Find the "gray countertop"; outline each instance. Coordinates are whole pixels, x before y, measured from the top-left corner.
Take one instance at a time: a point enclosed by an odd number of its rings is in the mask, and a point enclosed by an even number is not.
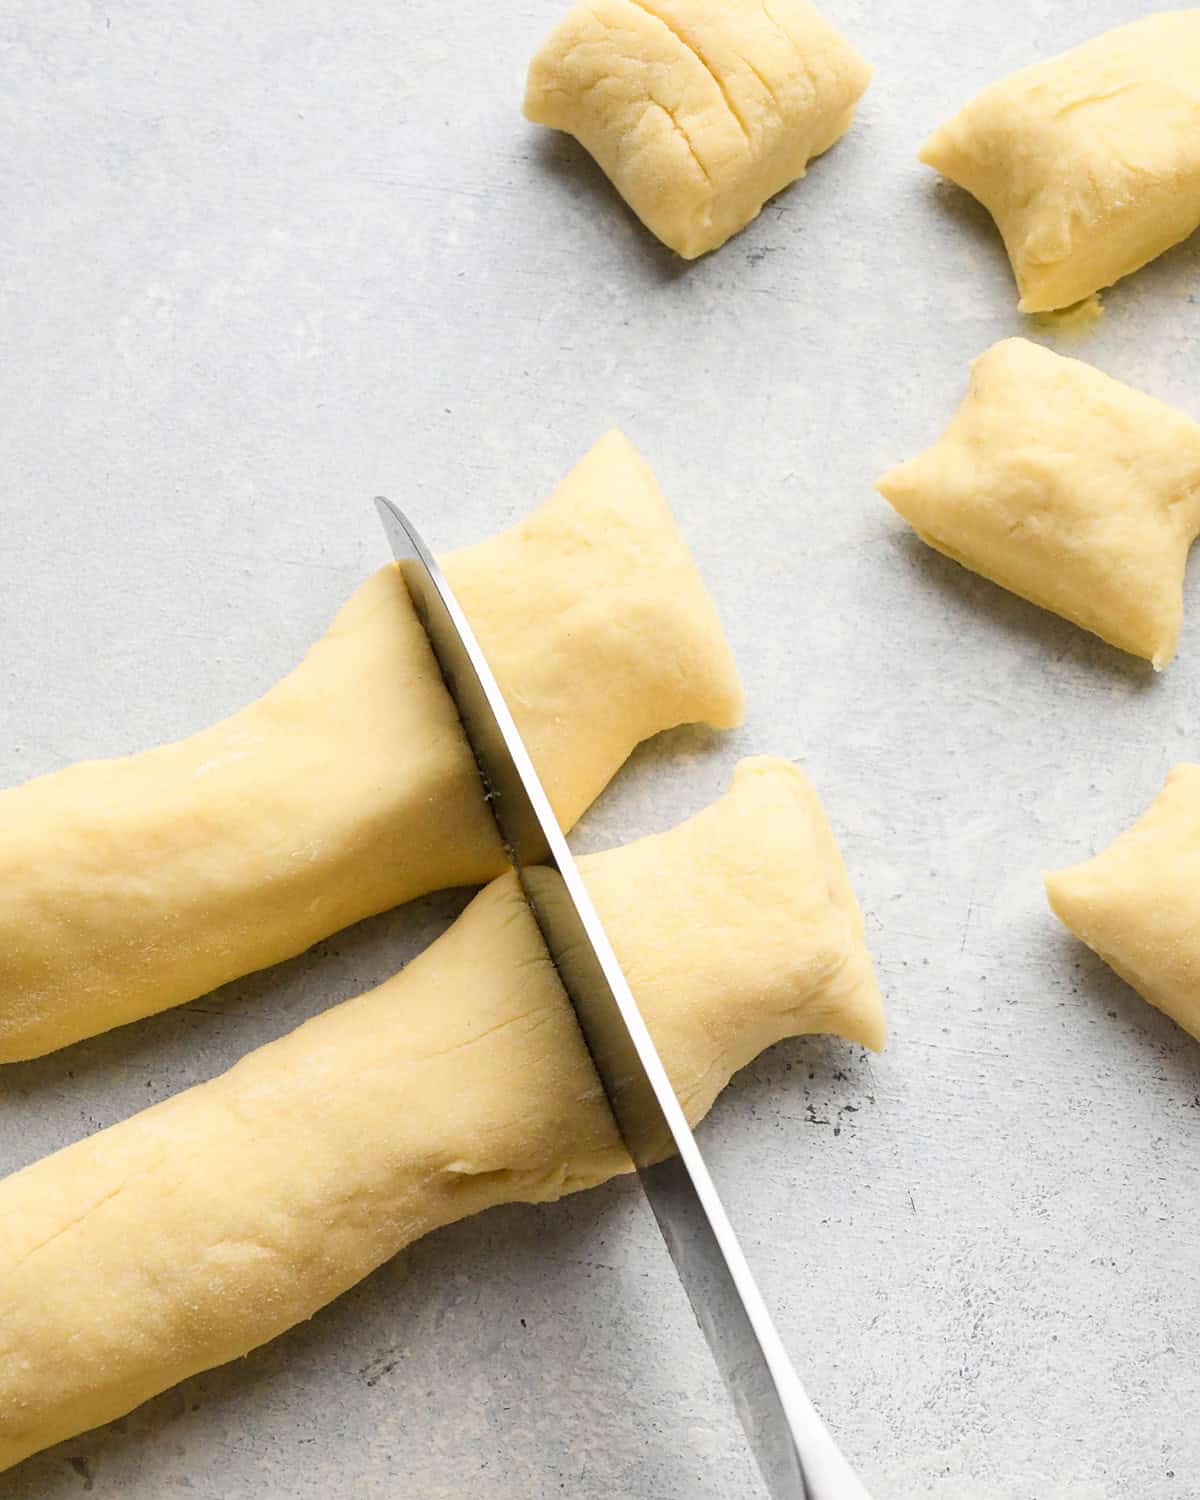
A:
[[[684,267],[635,224],[582,152],[519,117],[524,66],[564,0],[443,1],[7,0],[0,14],[0,456],[0,784],[189,733],[254,696],[291,666],[386,548],[368,497],[381,489],[408,503],[440,547],[485,536],[531,507],[609,425],[622,426],[652,463],[722,609],[749,688],[749,719],[736,735],[678,732],[639,752],[579,832],[579,848],[604,846],[671,823],[716,795],[742,753],[794,756],[819,786],[864,907],[893,1032],[879,1059],[827,1039],[782,1044],[734,1080],[702,1136],[800,1371],[879,1500],[1192,1500],[1200,1491],[1199,1051],[1060,930],[1045,907],[1038,871],[1096,850],[1145,807],[1169,766],[1200,744],[1200,588],[1193,577],[1179,661],[1161,676],[921,548],[871,489],[882,468],[933,440],[961,394],[969,358],[1006,333],[1053,337],[1021,320],[1000,243],[985,214],[914,161],[922,135],[990,79],[1138,13],[1128,0],[1009,0],[915,8],[830,0],[829,11],[878,68],[851,134],[718,255]],[[0,1500],[448,1496],[751,1500],[756,1484],[646,1211],[626,1182],[551,1207],[502,1209],[424,1240],[302,1329],[0,1478]],[[444,895],[363,925],[272,973],[0,1077],[0,1169],[9,1170],[227,1066],[244,1051],[391,972],[447,922],[462,898]],[[1103,322],[1067,351],[1200,416],[1200,246],[1193,240],[1106,294]]]

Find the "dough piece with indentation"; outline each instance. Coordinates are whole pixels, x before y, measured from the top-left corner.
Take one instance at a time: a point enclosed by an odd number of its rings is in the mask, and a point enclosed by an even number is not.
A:
[[[471,755],[397,568],[381,569],[357,591],[300,666],[256,704],[188,740],[125,759],[81,764],[0,793],[0,1062],[27,1058],[191,999],[241,975],[288,958],[343,927],[434,889],[484,883],[506,866]],[[742,694],[717,615],[648,466],[619,433],[610,433],[581,461],[544,505],[510,531],[445,559],[445,566],[511,704],[560,820],[572,825],[640,741],[670,726],[700,720],[724,727],[740,719]]]
[[[546,40],[530,66],[524,108],[529,120],[569,132],[589,151],[636,214],[658,238],[688,260],[714,249],[756,217],[767,200],[803,174],[810,159],[829,148],[849,127],[854,109],[870,78],[870,67],[807,0],[581,0]]]
[[[1174,656],[1183,618],[1182,590],[1189,548],[1200,530],[1200,423],[1080,362],[1015,337],[998,343],[973,362],[967,395],[943,437],[922,455],[887,472],[876,487],[928,544],[1002,586],[1076,623],[1160,668]]]
[[[919,158],[967,190],[989,210],[1002,234],[1019,289],[1021,311],[1030,313],[1065,307],[1133,272],[1191,233],[1200,223],[1200,8],[1151,15],[991,85],[928,139]]]
[[[1167,1014],[1194,1036],[1200,1039],[1200,765],[1184,763],[1172,769],[1160,794],[1143,817],[1092,860],[1045,876],[1050,906],[1065,926],[1103,959],[1149,1003]]]
[[[305,1319],[418,1236],[500,1202],[545,1202],[630,1170],[576,1023],[514,877],[506,874],[484,890],[451,928],[401,974],[245,1057],[230,1071],[33,1165],[0,1184],[0,1467],[125,1412],[186,1376],[237,1357]],[[743,761],[725,797],[670,832],[581,860],[582,870],[691,1122],[700,1119],[733,1073],[780,1038],[810,1032],[832,1032],[874,1048],[883,1044],[883,1015],[858,908],[836,845],[809,782],[787,761]]]

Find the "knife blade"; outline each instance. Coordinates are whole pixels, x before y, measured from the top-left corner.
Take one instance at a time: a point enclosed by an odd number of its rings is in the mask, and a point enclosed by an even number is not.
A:
[[[495,677],[440,567],[414,527],[391,501],[378,496],[375,503],[419,619],[462,722],[505,847],[580,1026],[616,1123],[692,1308],[734,1404],[769,1495],[775,1500],[870,1500],[805,1393],[766,1308],[690,1127]]]

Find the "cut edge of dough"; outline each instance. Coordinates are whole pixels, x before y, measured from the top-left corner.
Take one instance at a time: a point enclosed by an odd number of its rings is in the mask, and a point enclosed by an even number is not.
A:
[[[1142,972],[1127,954],[1115,955],[1102,933],[1122,920],[1127,903],[1136,901],[1142,882],[1122,866],[1143,838],[1153,844],[1162,837],[1162,829],[1182,782],[1193,783],[1200,792],[1200,764],[1184,761],[1170,768],[1159,790],[1144,811],[1092,856],[1075,864],[1041,872],[1049,909],[1071,936],[1091,951],[1145,1002],[1168,1017],[1189,1034],[1200,1041],[1200,995],[1181,998],[1168,973],[1165,990],[1160,976]],[[1200,927],[1200,888],[1196,894],[1196,924]],[[1168,857],[1174,853],[1167,842]]]
[[[875,969],[867,943],[864,918],[844,857],[817,790],[806,773],[793,762],[773,755],[743,758],[735,767],[730,794],[757,777],[778,778],[789,783],[804,817],[808,820],[827,881],[831,905],[846,924],[848,940],[845,956],[844,977],[837,1000],[830,1008],[830,1031],[873,1052],[883,1052],[887,1038],[886,1015]]]
[[[900,465],[877,481],[876,489],[910,527],[921,542],[967,571],[1037,608],[1052,614],[1110,646],[1147,663],[1159,674],[1174,658],[1182,628],[1182,616],[1172,632],[1163,636],[1157,646],[1148,649],[1145,644],[1133,644],[1129,638],[1118,639],[1116,632],[1106,633],[1060,604],[1049,602],[1024,585],[1018,586],[1006,577],[1003,570],[986,566],[977,557],[969,557],[931,531],[924,529],[906,513],[900,500],[893,497],[901,490],[892,476],[905,465]],[[892,493],[884,488],[885,481],[894,481]]]
[[[1042,877],[1049,907],[1056,918],[1077,942],[1097,957],[1144,1002],[1165,1015],[1190,1034],[1200,1039],[1200,1030],[1186,1024],[1179,1014],[1155,995],[1153,984],[1124,959],[1117,957],[1091,935],[1092,925],[1088,916],[1090,904],[1085,894],[1073,889],[1074,881],[1086,880],[1093,867],[1108,855],[1107,849],[1090,859],[1058,870],[1043,872]]]

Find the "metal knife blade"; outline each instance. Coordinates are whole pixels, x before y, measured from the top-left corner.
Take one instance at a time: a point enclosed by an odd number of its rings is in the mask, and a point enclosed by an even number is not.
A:
[[[738,1413],[769,1494],[776,1500],[870,1500],[806,1395],[773,1325],[676,1095],[499,687],[463,612],[436,561],[412,525],[389,500],[375,500],[395,556],[475,755],[486,795],[534,916],[575,1012],[615,1119],[689,1300]]]

